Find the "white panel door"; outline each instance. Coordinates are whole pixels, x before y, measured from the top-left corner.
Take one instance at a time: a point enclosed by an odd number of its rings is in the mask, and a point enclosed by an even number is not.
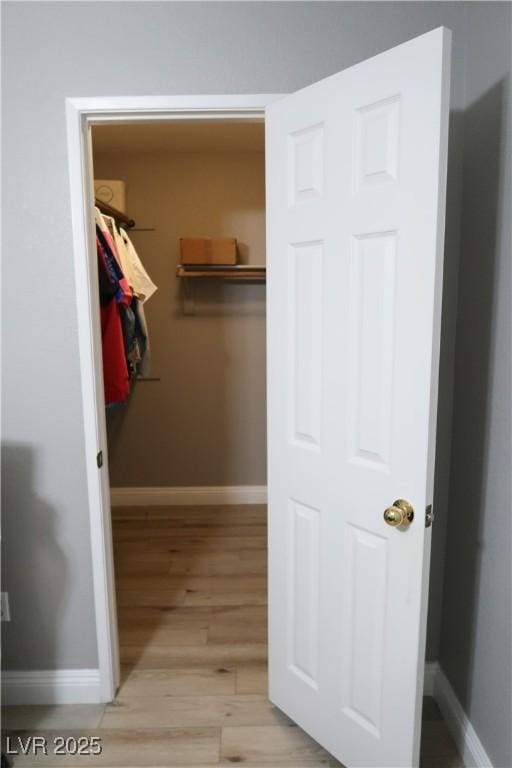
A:
[[[267,109],[268,373],[270,699],[346,766],[409,768],[418,764],[431,529],[425,527],[425,509],[432,503],[442,276],[449,84],[450,31],[440,28],[273,103]],[[410,526],[389,526],[382,513],[400,498],[411,502],[415,516]],[[401,511],[394,509],[388,517],[400,521]]]

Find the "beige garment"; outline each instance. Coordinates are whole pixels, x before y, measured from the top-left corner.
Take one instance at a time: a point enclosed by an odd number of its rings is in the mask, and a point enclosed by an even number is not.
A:
[[[150,345],[148,329],[143,304],[157,290],[157,286],[151,280],[125,230],[121,228],[118,230],[115,220],[111,217],[104,215],[95,206],[95,220],[100,229],[110,235],[113,242],[122,271],[138,301],[137,306],[133,305],[133,309],[137,316],[145,341],[145,346],[142,356],[138,343],[128,358],[136,369],[138,376],[150,376]]]
[[[130,273],[133,277],[133,289],[139,299],[143,303],[151,297],[157,289],[157,287],[150,278],[141,261],[128,235],[124,229],[120,227],[120,239],[122,239],[130,264]]]
[[[96,205],[94,208],[95,216],[95,222],[103,232],[107,232],[109,231],[106,223],[102,214]]]
[[[138,293],[136,286],[137,281],[137,277],[132,268],[132,262],[123,238],[121,237],[114,219],[105,215],[101,215],[113,240],[118,256],[122,271],[128,282],[135,296],[141,298]]]
[[[119,262],[124,276],[127,280],[134,294],[142,303],[148,300],[157,289],[144,267],[132,243],[125,230],[117,227],[114,219],[101,213],[95,206],[95,221],[102,231],[111,235]]]

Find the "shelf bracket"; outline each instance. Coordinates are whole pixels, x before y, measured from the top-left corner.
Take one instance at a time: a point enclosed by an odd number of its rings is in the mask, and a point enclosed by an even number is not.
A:
[[[183,314],[187,316],[196,316],[196,309],[195,292],[192,281],[185,278],[181,281],[182,291]]]

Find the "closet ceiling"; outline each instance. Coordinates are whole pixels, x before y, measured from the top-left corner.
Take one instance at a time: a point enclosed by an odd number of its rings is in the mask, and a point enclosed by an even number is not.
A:
[[[128,152],[145,153],[166,151],[171,152],[229,151],[264,152],[264,121],[208,120],[186,120],[166,123],[133,123],[93,126],[93,142],[95,152]]]

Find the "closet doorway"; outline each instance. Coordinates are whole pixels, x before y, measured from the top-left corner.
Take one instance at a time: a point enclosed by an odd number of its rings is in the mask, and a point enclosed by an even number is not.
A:
[[[136,360],[132,360],[132,337],[127,341],[125,306],[100,287],[103,346],[103,369],[109,470],[121,672],[118,700],[126,706],[106,709],[105,728],[137,727],[149,721],[163,728],[170,718],[176,726],[200,727],[218,722],[222,710],[245,710],[246,721],[272,725],[281,721],[267,699],[266,363],[265,226],[265,127],[262,118],[123,122],[92,127],[92,150],[98,235],[104,232],[118,252],[124,273],[132,281],[134,317],[143,305],[145,333]],[[104,316],[104,305],[119,312],[130,376],[127,394],[119,399],[125,374],[112,364],[113,348]],[[226,250],[215,264],[187,264],[189,240],[199,249],[201,237]],[[139,256],[135,266],[145,274],[141,286],[125,252],[125,243]],[[102,250],[97,269],[104,269]]]
[[[94,214],[95,201],[92,132],[95,126],[138,124],[150,122],[155,125],[195,121],[247,121],[251,123],[264,120],[265,107],[279,96],[270,95],[244,96],[213,96],[175,97],[67,99],[68,146],[73,224],[76,289],[79,324],[80,356],[91,532],[99,675],[97,696],[99,701],[112,701],[120,682],[120,670],[113,554],[106,411],[104,394],[97,249]],[[184,287],[180,289],[181,312],[190,310],[190,292]],[[172,264],[169,253],[168,276],[175,273],[177,264]],[[154,382],[138,382],[139,387],[150,387]],[[154,237],[157,231],[139,234]],[[197,367],[200,363],[196,356],[192,361]],[[139,220],[139,228],[152,230],[157,228],[142,227]],[[133,240],[137,235],[128,229]],[[197,295],[197,288],[192,288],[193,296]],[[220,497],[218,502],[223,503],[227,499]]]

